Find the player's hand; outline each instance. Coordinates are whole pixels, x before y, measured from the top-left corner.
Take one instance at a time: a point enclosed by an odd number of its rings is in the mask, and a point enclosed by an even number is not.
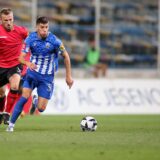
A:
[[[73,77],[66,77],[66,82],[69,87],[69,90],[71,88],[74,82],[72,78]]]
[[[28,62],[26,64],[30,70],[35,70],[37,67],[34,63]]]

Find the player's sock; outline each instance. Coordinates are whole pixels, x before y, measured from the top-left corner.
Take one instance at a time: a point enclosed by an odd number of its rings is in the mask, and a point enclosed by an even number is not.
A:
[[[3,114],[3,120],[5,125],[9,125],[10,114],[5,112]]]
[[[1,98],[0,99],[0,112],[3,112],[5,107],[6,96],[5,96]]]
[[[38,108],[39,113],[40,112],[44,112],[46,108],[44,105],[42,108]]]
[[[2,123],[3,119],[3,114],[4,113],[0,112],[0,125]]]
[[[5,108],[5,112],[9,114],[11,113],[13,107],[16,102],[16,100],[17,102],[20,96],[18,93],[20,91],[16,90],[10,90],[10,92],[8,94],[7,99],[7,103]]]
[[[23,109],[24,104],[26,103],[28,99],[24,98],[26,97],[21,97],[17,103],[16,104],[14,108],[10,122],[11,123],[13,123],[14,124],[18,118]]]
[[[0,125],[2,123],[3,119],[3,113],[5,106],[6,96],[5,96],[1,98],[0,99]]]
[[[45,110],[41,109],[38,109],[39,112],[43,112]]]
[[[13,90],[11,88],[7,96],[7,102],[3,115],[4,124],[7,125],[9,124],[10,113],[11,113],[13,107],[17,100],[18,100],[19,96],[18,92],[20,91],[16,90]]]
[[[37,107],[38,103],[38,99],[36,95],[33,95],[32,104],[30,111],[30,114],[33,115]]]

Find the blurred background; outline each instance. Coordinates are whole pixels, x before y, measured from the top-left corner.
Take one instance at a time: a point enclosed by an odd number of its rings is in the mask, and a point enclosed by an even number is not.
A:
[[[132,78],[140,77],[147,78],[160,78],[160,73],[159,68],[160,60],[158,52],[158,0],[84,0],[41,0],[0,0],[0,8],[9,7],[13,9],[15,18],[15,24],[22,25],[28,27],[30,31],[33,31],[35,26],[35,21],[38,16],[48,16],[50,21],[50,31],[57,35],[61,39],[62,39],[65,46],[70,55],[72,64],[74,77],[87,77],[89,78],[93,76],[88,68],[84,65],[87,53],[88,43],[91,36],[95,41],[95,47],[100,51],[99,63],[103,63],[107,66],[106,71],[106,78],[114,77],[123,78],[123,77]],[[60,70],[57,76],[63,76],[64,69],[63,63],[60,59]]]

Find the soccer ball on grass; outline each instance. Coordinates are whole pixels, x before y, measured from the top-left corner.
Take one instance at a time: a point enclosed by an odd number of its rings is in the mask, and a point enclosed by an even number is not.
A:
[[[82,131],[95,131],[97,128],[97,122],[95,118],[90,116],[87,116],[83,118],[80,123],[80,128],[81,126]]]

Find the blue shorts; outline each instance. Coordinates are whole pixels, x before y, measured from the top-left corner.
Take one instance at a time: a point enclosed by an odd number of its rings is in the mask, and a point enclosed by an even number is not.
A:
[[[28,88],[34,90],[36,88],[37,88],[37,92],[38,96],[48,99],[50,99],[52,95],[54,88],[54,84],[53,79],[54,81],[54,75],[43,75],[37,72],[33,71],[32,71],[28,69],[27,72],[26,76],[24,81],[23,88]]]

